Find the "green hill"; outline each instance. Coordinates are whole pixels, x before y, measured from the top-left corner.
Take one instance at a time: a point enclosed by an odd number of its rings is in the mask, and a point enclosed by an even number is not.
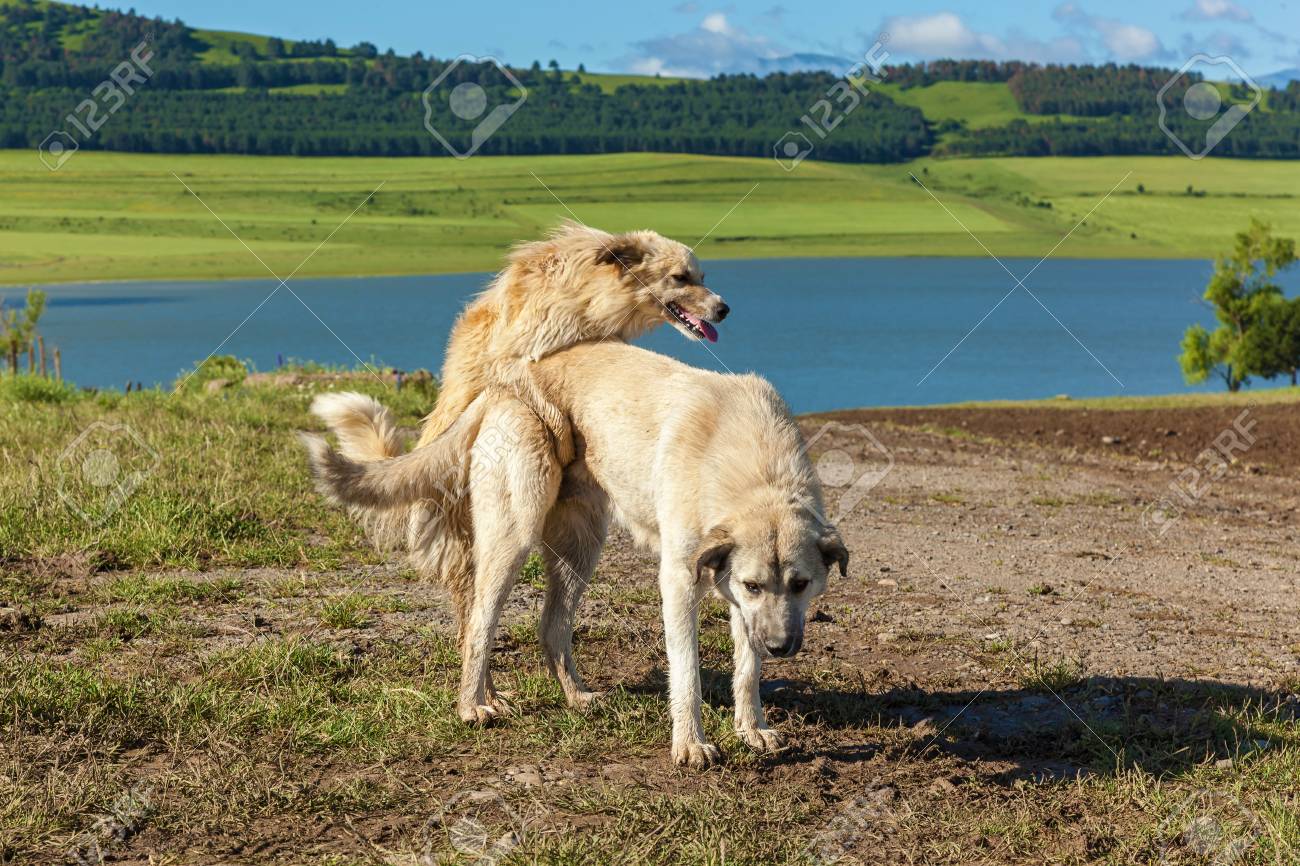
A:
[[[654,151],[725,156],[769,156],[790,131],[804,134],[815,144],[812,160],[888,164],[930,155],[1032,156],[1161,155],[1181,152],[1157,121],[1156,92],[1174,72],[1137,66],[1046,66],[1017,62],[957,60],[885,67],[886,82],[858,106],[832,98],[843,81],[830,73],[730,75],[703,81],[543,69],[537,63],[509,70],[531,96],[512,109],[509,122],[486,138],[476,135],[477,123],[451,112],[446,94],[461,83],[479,84],[491,104],[508,105],[520,96],[516,85],[495,66],[384,52],[366,41],[343,47],[329,39],[287,40],[265,35],[213,30],[121,12],[47,2],[0,2],[0,147],[36,147],[54,133],[81,130],[63,149],[319,156],[437,156],[474,147],[484,154],[517,155]],[[1300,158],[1300,84],[1274,91],[1215,148],[1216,156],[1255,158]],[[86,100],[145,38],[154,48],[148,82],[123,99]],[[1215,118],[1199,121],[1177,110],[1166,120],[1181,141],[1203,142]],[[74,113],[103,107],[114,116],[102,126]],[[1172,104],[1200,79],[1184,75],[1167,97]],[[1246,97],[1238,86],[1218,85],[1230,102]],[[424,94],[431,83],[443,81],[446,89]],[[425,122],[438,129],[439,141],[425,129]]]
[[[652,227],[697,246],[704,258],[805,256],[986,255],[963,225],[999,256],[1041,257],[1074,228],[1056,255],[1074,257],[1208,257],[1221,251],[1226,231],[1254,216],[1271,221],[1281,236],[1300,237],[1300,195],[1293,162],[1170,158],[923,159],[904,167],[807,162],[787,173],[774,160],[658,154],[631,154],[444,159],[316,158],[79,153],[73,170],[50,172],[28,151],[0,151],[0,284],[109,279],[265,277],[263,267],[172,175],[182,178],[278,274],[293,271],[346,218],[348,223],[310,258],[301,275],[410,274],[494,269],[505,247],[572,216],[612,230]],[[1075,226],[1115,187],[1084,225]],[[375,195],[353,216],[348,216],[377,188]]]

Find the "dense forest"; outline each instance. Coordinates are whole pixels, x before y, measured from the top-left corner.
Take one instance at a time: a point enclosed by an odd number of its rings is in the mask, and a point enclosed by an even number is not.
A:
[[[481,83],[490,106],[511,105],[510,121],[481,143],[481,152],[501,154],[590,153],[644,150],[766,157],[789,130],[798,131],[815,146],[814,159],[861,162],[897,162],[933,152],[1020,155],[1163,154],[1179,152],[1158,126],[1157,93],[1174,71],[1133,66],[1042,66],[1017,62],[949,61],[889,66],[884,78],[907,89],[951,81],[1005,83],[1026,117],[998,127],[967,130],[960,122],[930,123],[919,109],[875,93],[863,97],[830,73],[719,76],[710,80],[623,85],[613,92],[554,67],[509,70],[528,91],[528,99],[515,106],[518,91],[506,76],[488,65],[468,65],[422,56],[397,56],[364,42],[344,49],[328,39],[299,42],[196,31],[183,23],[63,4],[21,1],[0,7],[0,147],[36,147],[56,135],[78,147],[134,151],[325,155],[445,155],[444,146],[425,130],[425,119],[460,151],[472,146],[474,126],[454,114],[446,97],[458,83]],[[1285,91],[1273,91],[1214,152],[1222,156],[1300,158],[1300,84]],[[1213,119],[1198,122],[1179,109],[1165,119],[1181,139],[1203,140]],[[137,64],[123,93],[105,79],[125,62]],[[1167,104],[1177,106],[1197,78],[1183,78],[1167,94]],[[442,75],[441,90],[425,100],[421,93]]]

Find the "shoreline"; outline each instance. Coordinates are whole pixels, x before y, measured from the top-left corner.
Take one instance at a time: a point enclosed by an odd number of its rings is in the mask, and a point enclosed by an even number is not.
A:
[[[276,277],[267,276],[224,276],[138,277],[38,282],[0,282],[0,292],[17,289],[50,289],[123,285],[160,285],[170,283],[194,283],[277,282]],[[869,262],[893,259],[906,260],[936,259],[982,261],[990,259],[989,255],[925,254],[892,253],[876,255],[842,255],[838,254],[774,256],[702,256],[701,261],[706,265],[711,262],[783,262],[840,260]],[[342,280],[463,277],[481,276],[489,279],[496,270],[465,270],[431,271],[419,271],[384,273],[341,273],[295,275],[294,280]],[[1197,261],[1212,265],[1213,259],[1198,256],[1104,256],[1073,255],[1051,257],[1050,262],[1118,262]],[[997,261],[1038,263],[1038,256],[998,256]]]

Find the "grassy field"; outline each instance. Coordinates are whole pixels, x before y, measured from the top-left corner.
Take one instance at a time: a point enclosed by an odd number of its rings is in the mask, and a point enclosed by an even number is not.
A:
[[[590,714],[570,712],[544,669],[535,635],[540,574],[527,568],[499,640],[497,682],[513,691],[522,717],[482,731],[460,724],[453,710],[458,661],[444,599],[432,588],[372,552],[348,519],[313,495],[292,431],[313,425],[305,410],[314,390],[237,386],[212,394],[195,381],[181,393],[86,394],[32,379],[0,379],[0,730],[0,862],[61,862],[96,845],[127,860],[196,856],[329,863],[460,862],[463,792],[485,786],[501,795],[469,811],[497,833],[529,828],[506,863],[623,862],[733,864],[860,862],[882,844],[918,863],[967,863],[973,852],[996,863],[1156,863],[1195,863],[1172,830],[1195,791],[1231,791],[1235,810],[1221,830],[1255,835],[1247,864],[1289,863],[1300,849],[1293,796],[1300,779],[1300,735],[1294,718],[1221,685],[1087,676],[1073,660],[1045,659],[1005,639],[956,639],[912,620],[887,651],[900,672],[885,671],[874,632],[886,600],[869,554],[821,606],[846,629],[835,656],[812,649],[774,674],[773,712],[801,747],[784,760],[751,755],[728,731],[729,633],[721,607],[706,607],[701,641],[706,670],[705,724],[728,755],[726,768],[699,776],[666,766],[667,726],[657,597],[639,560],[628,572],[605,560],[581,616],[579,659],[603,677],[618,658],[627,676]],[[1124,714],[1083,729],[1069,720],[984,739],[941,738],[932,722],[898,721],[981,697],[954,682],[958,662],[989,667],[998,686],[981,704],[1033,718],[1061,692],[1077,703],[1124,700]],[[974,495],[939,486],[876,498],[872,513],[925,533]],[[94,469],[70,443],[96,425],[125,470],[144,468],[140,488],[116,503],[84,477]],[[999,604],[1032,606],[1037,615],[1060,618],[1050,587],[1002,588],[1003,577],[978,572]],[[431,392],[385,391],[362,378],[350,386],[380,395],[409,426],[428,408]],[[909,588],[915,568],[893,569],[903,610],[931,610],[938,590]],[[961,748],[1001,749],[1029,767],[1016,776],[1004,758],[971,758]],[[1101,515],[1120,499],[1082,496],[1070,507]],[[1077,778],[1037,774],[1063,758],[1088,770]],[[916,662],[955,649],[958,661]],[[950,453],[971,443],[956,439],[936,446]]]
[[[266,276],[261,266],[207,209],[205,203],[279,274],[288,274],[314,252],[302,275],[434,273],[494,269],[508,243],[536,235],[566,216],[614,230],[649,226],[698,246],[701,257],[938,255],[984,256],[957,219],[999,256],[1043,256],[1095,207],[1091,215],[1054,254],[1069,257],[1211,257],[1252,214],[1271,221],[1282,235],[1300,236],[1300,165],[1284,162],[1167,158],[927,160],[905,165],[871,166],[805,162],[787,173],[774,160],[642,154],[565,157],[477,157],[463,162],[450,159],[295,158],[77,153],[57,172],[49,172],[32,151],[0,151],[0,286],[59,281]],[[909,176],[914,172],[951,215]]]
[[[906,88],[886,82],[870,85],[870,90],[878,90],[896,102],[919,108],[928,120],[935,123],[951,120],[959,121],[971,129],[1000,126],[1016,119],[1023,119],[1031,123],[1059,119],[1077,119],[1068,115],[1033,115],[1023,112],[1018,105],[1008,85],[1003,82],[952,82],[939,82],[923,87]]]

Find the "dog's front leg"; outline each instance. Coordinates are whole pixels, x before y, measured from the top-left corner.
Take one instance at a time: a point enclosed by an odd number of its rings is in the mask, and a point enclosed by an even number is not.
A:
[[[701,693],[698,644],[698,605],[701,595],[695,576],[689,567],[665,564],[661,567],[660,581],[669,669],[669,684],[672,721],[672,756],[674,763],[701,769],[720,763],[722,759],[721,750],[707,741],[701,721]]]
[[[760,687],[762,658],[750,641],[740,608],[733,604],[730,608],[730,622],[734,653],[733,698],[735,709],[735,731],[739,739],[755,750],[762,752],[777,751],[785,745],[784,737],[778,732],[768,727],[761,702]]]

